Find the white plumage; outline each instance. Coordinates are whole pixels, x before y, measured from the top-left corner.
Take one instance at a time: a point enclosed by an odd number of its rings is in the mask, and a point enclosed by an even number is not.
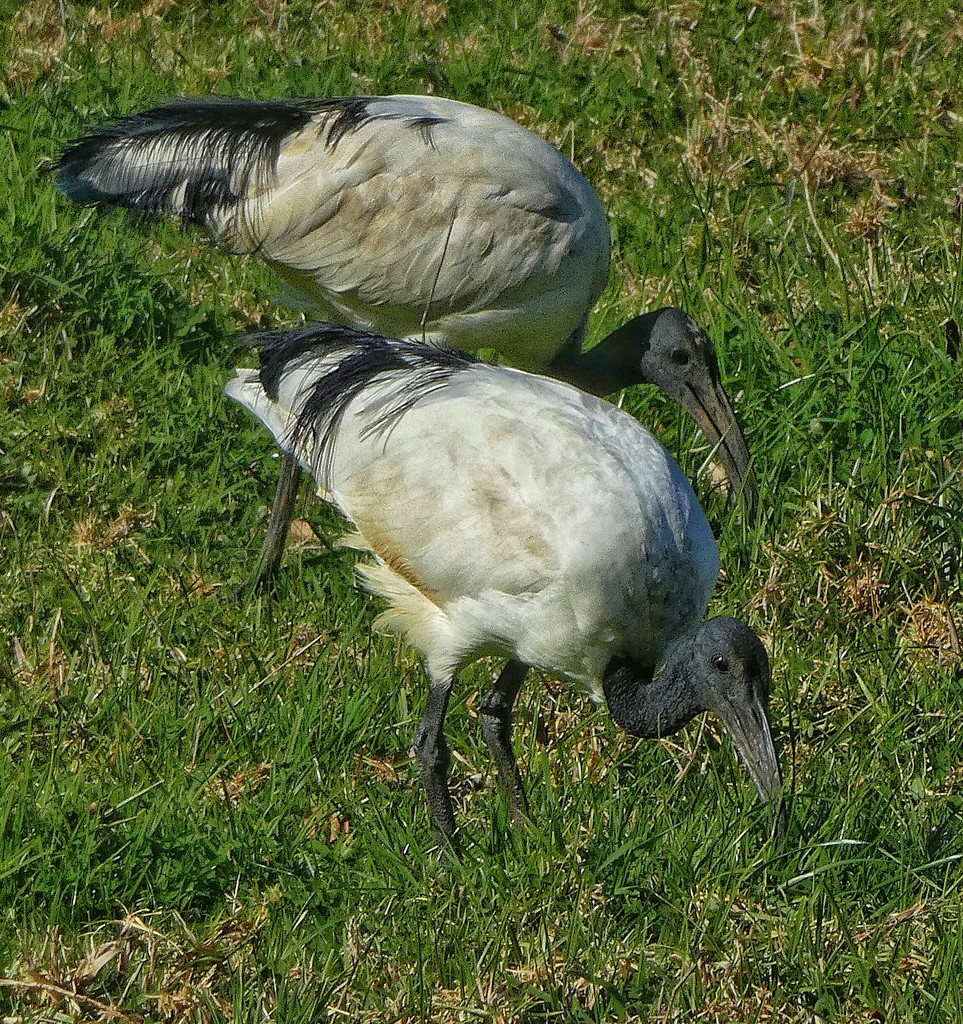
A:
[[[186,100],[115,120],[71,144],[60,157],[57,186],[76,202],[173,215],[207,228],[221,247],[235,253],[256,253],[274,267],[306,309],[377,334],[420,340],[456,350],[496,349],[514,366],[546,373],[601,396],[637,383],[653,383],[686,408],[714,446],[732,487],[754,514],[757,498],[748,451],[720,377],[714,347],[705,333],[681,311],[668,309],[635,317],[586,353],[582,349],[588,314],[607,283],[611,239],[604,212],[591,186],[567,159],[541,138],[499,113],[447,99],[419,95],[255,102],[233,99]],[[280,485],[263,554],[263,579],[277,566],[298,479],[289,462]]]
[[[711,708],[722,715],[765,798],[778,789],[778,772],[766,715],[768,664],[759,641],[742,624],[734,624],[748,682],[735,704],[746,709],[735,715],[707,697],[702,681],[685,689],[673,669],[653,678],[662,662],[689,664],[690,656],[669,655],[677,646],[695,643],[719,569],[717,546],[692,488],[665,449],[636,420],[609,404],[549,379],[465,359],[428,346],[370,337],[331,326],[261,338],[261,370],[238,370],[226,392],[266,425],[283,451],[291,452],[316,479],[320,495],[337,506],[357,530],[350,542],[374,555],[359,571],[367,587],[388,603],[380,624],[404,635],[425,659],[433,692],[416,743],[432,809],[444,840],[452,841],[454,825],[443,777],[448,754],[440,731],[454,674],[461,665],[489,653],[558,674],[605,699],[622,724],[644,736],[673,731],[699,710]],[[521,814],[524,801],[508,738],[514,697],[525,671],[507,670],[482,709],[505,732],[503,742],[485,728],[503,779]],[[641,695],[663,702],[640,710]],[[657,696],[666,682],[677,687],[666,697]]]
[[[58,185],[70,198],[83,203],[107,203],[176,214],[209,230],[227,252],[256,253],[275,267],[312,312],[333,313],[342,321],[391,337],[424,337],[460,350],[494,347],[516,366],[546,367],[566,339],[580,332],[608,277],[610,238],[604,211],[589,184],[557,150],[507,117],[469,104],[427,95],[341,98],[260,103],[224,99],[189,101],[120,119],[70,146],[61,159]]]
[[[310,419],[304,411],[314,383],[336,369],[345,352],[306,355],[285,369],[273,401],[261,384],[258,371],[239,371],[226,392],[265,423],[282,450],[291,450],[319,483],[319,492],[355,524],[361,544],[377,556],[380,568],[362,571],[367,584],[394,606],[384,622],[408,634],[435,674],[448,674],[466,661],[495,650],[586,684],[601,698],[600,677],[615,650],[644,664],[654,664],[661,649],[704,616],[720,565],[715,540],[692,488],[666,450],[630,416],[605,402],[547,379],[483,363],[466,364],[434,391],[430,390],[431,361],[420,367],[411,348],[412,366],[375,377],[349,406],[327,447],[298,426]],[[391,404],[424,388],[426,393],[401,415],[390,416]],[[371,426],[387,414],[384,426]]]

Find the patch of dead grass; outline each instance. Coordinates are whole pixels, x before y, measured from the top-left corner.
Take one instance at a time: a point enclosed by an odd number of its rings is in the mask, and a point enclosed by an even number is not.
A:
[[[13,58],[4,69],[4,83],[29,89],[68,59],[71,48],[76,46],[98,52],[120,40],[128,40],[142,33],[149,33],[153,38],[152,52],[159,61],[162,48],[157,46],[164,15],[168,10],[177,6],[178,0],[150,0],[137,10],[125,15],[119,14],[116,7],[90,6],[82,10],[70,4],[59,4],[50,0],[34,0],[22,6],[13,26],[13,35],[20,43]]]
[[[397,755],[390,758],[377,757],[365,751],[360,751],[355,755],[352,779],[356,785],[361,779],[374,780],[383,785],[409,787],[410,783],[409,779],[410,757],[406,755]]]
[[[268,762],[263,762],[258,765],[240,769],[228,775],[222,775],[212,779],[207,788],[210,794],[216,798],[228,802],[233,806],[238,807],[244,798],[253,794],[260,790],[270,777],[272,770],[272,765]]]
[[[875,5],[859,2],[836,8],[828,8],[824,5],[808,5],[804,10],[794,3],[786,2],[769,6],[769,13],[780,20],[788,64],[782,84],[789,88],[818,90],[825,88],[831,79],[845,73],[849,79],[866,80],[882,62],[889,76],[893,76],[906,66],[912,66],[926,40],[927,31],[925,26],[905,19],[896,30],[887,34],[885,50],[882,55],[872,41],[880,10]]]
[[[859,200],[856,206],[850,213],[845,223],[845,231],[851,235],[871,241],[880,237],[889,224],[892,212],[900,207],[900,203],[884,192],[879,183],[875,182],[870,193]]]
[[[855,557],[839,555],[840,550],[848,545],[853,527],[841,510],[850,511],[852,500],[847,488],[835,486],[812,497],[811,505],[800,513],[792,530],[774,543],[763,544],[768,560],[767,577],[749,603],[749,608],[763,617],[795,617],[801,604],[826,610],[830,602],[841,601],[851,613],[878,616],[887,587],[879,575],[872,551],[868,549]],[[798,574],[801,559],[810,563],[813,583],[800,592]],[[822,631],[828,626],[824,615],[820,615],[815,626],[816,632]]]
[[[844,566],[824,563],[818,567],[817,600],[826,603],[838,600],[847,613],[863,621],[877,621],[883,610],[885,597],[890,586],[882,579],[876,558],[871,553],[862,553]]]
[[[781,140],[781,145],[791,173],[804,180],[813,192],[839,183],[845,191],[855,195],[867,187],[874,187],[880,191],[887,182],[883,160],[879,152],[869,146],[857,149],[854,145],[833,143],[820,135],[814,142],[809,132],[797,126],[790,126]]]
[[[338,999],[328,1006],[329,1019],[376,1024],[389,1020],[394,1024],[419,1024],[429,1018],[435,1024],[464,1024],[481,1019],[496,1024],[512,1024],[532,1016],[539,1019],[553,1005],[563,1005],[584,1013],[593,1011],[605,996],[606,986],[599,978],[587,977],[571,957],[562,951],[565,940],[554,922],[545,923],[552,945],[536,964],[508,966],[500,976],[480,975],[466,988],[447,986],[437,981],[431,989],[429,1017],[419,1008],[411,1006],[405,992],[421,969],[419,965],[400,964],[386,951],[372,949],[369,937],[357,921],[349,921],[346,933],[346,956],[353,962],[361,962],[374,971],[368,978],[368,1000],[377,1003],[377,1009],[362,1008],[348,980],[339,988]],[[627,981],[640,971],[641,953],[616,947],[611,954],[611,974]],[[618,1017],[627,1024],[637,1024],[650,1018],[632,1014]]]
[[[113,520],[106,521],[98,515],[87,516],[75,523],[72,530],[71,541],[75,546],[103,551],[112,550],[124,542],[135,543],[134,536],[152,527],[156,519],[156,509],[138,510],[126,505]]]
[[[126,15],[119,15],[114,7],[105,10],[91,7],[85,12],[84,21],[88,29],[95,28],[102,43],[108,44],[117,39],[133,36],[145,30],[155,31],[162,20],[163,15],[170,9],[176,7],[178,0],[148,0],[141,8]]]
[[[133,912],[112,926],[68,945],[57,927],[49,928],[37,950],[24,949],[12,977],[0,979],[0,984],[17,1003],[22,1019],[71,1019],[92,1022],[122,1021],[139,1024],[146,1018],[190,1020],[199,1024],[220,1024],[234,1016],[227,992],[231,980],[239,969],[255,972],[252,947],[254,938],[269,918],[266,905],[249,912],[235,906],[233,915],[214,926],[206,936],[198,937],[178,915],[159,915],[145,911]],[[31,1017],[21,1015],[29,1009]]]
[[[742,104],[742,97],[726,97],[719,99],[707,94],[704,98],[703,106],[706,112],[703,117],[690,123],[682,149],[682,159],[688,173],[693,180],[722,182],[734,190],[742,184],[755,149],[753,122],[735,117],[734,110]]]
[[[68,45],[68,35],[56,3],[49,0],[34,0],[23,5],[13,23],[12,34],[22,44],[16,48],[3,72],[4,82],[8,85],[22,85],[29,88],[40,78],[49,73],[61,57]]]
[[[905,619],[901,632],[909,650],[909,656],[915,665],[927,664],[944,668],[951,668],[960,664],[963,659],[955,616],[951,606],[944,600],[939,600],[931,596],[924,596],[905,609]]]
[[[573,20],[563,25],[547,24],[545,30],[548,43],[558,52],[563,63],[567,63],[576,55],[609,59],[616,57],[627,61],[637,70],[640,65],[638,47],[623,38],[624,34],[635,22],[630,18],[615,18],[599,14],[595,6],[587,7],[580,3]]]

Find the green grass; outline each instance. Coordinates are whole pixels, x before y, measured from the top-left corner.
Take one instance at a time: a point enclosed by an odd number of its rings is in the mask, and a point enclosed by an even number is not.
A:
[[[963,699],[960,695],[963,372],[945,323],[963,319],[961,151],[963,20],[947,4],[677,5],[466,4],[134,3],[85,7],[34,0],[8,12],[0,28],[0,326],[0,1017],[20,1021],[702,1021],[951,1022],[963,1019]],[[237,330],[287,322],[267,273],[176,230],[78,210],[54,195],[49,162],[86,124],[184,92],[277,96],[359,92],[437,92],[505,110],[571,153],[605,200],[617,242],[615,273],[591,326],[594,338],[635,311],[665,301],[683,304],[714,336],[755,460],[765,513],[758,527],[744,523],[702,477],[698,487],[720,539],[725,570],[712,609],[747,617],[768,641],[774,670],[772,711],[789,794],[788,840],[774,848],[745,774],[711,720],[663,744],[629,741],[604,714],[550,680],[528,684],[520,700],[519,750],[532,797],[533,827],[518,835],[492,785],[475,713],[488,666],[466,671],[449,718],[459,816],[469,838],[465,863],[441,868],[408,747],[425,691],[416,658],[370,628],[375,609],[353,585],[351,554],[319,545],[290,553],[274,596],[234,600],[231,588],[252,569],[278,470],[267,435],[222,397]],[[706,454],[684,415],[642,390],[624,397],[694,475]],[[337,534],[334,515],[315,503],[302,512],[325,537]]]

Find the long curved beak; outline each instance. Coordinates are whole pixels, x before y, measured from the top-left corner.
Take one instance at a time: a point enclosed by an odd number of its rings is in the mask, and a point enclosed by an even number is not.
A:
[[[729,704],[719,713],[754,784],[761,801],[766,803],[778,799],[781,789],[781,775],[767,713],[763,706],[755,702],[745,707]]]
[[[748,517],[754,520],[758,512],[758,492],[753,472],[750,467],[750,457],[744,437],[733,409],[721,380],[715,378],[700,386],[688,381],[685,385],[687,394],[682,399],[683,405],[714,447],[714,454],[722,465],[729,483],[731,492],[743,505]]]

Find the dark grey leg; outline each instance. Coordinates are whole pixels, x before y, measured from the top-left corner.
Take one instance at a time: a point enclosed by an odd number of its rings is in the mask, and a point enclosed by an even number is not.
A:
[[[457,854],[459,850],[454,814],[447,779],[450,757],[449,750],[443,734],[444,722],[453,685],[453,677],[440,680],[432,680],[425,712],[415,735],[414,747],[439,843],[442,849]]]
[[[480,711],[484,738],[496,763],[500,783],[510,801],[513,819],[520,826],[528,816],[528,802],[511,743],[514,704],[518,693],[528,671],[528,666],[517,661],[511,660],[506,663],[492,689],[484,696]]]
[[[257,589],[265,589],[276,574],[279,567],[301,479],[301,469],[295,457],[283,452],[280,474],[267,530],[262,545],[254,584]]]

